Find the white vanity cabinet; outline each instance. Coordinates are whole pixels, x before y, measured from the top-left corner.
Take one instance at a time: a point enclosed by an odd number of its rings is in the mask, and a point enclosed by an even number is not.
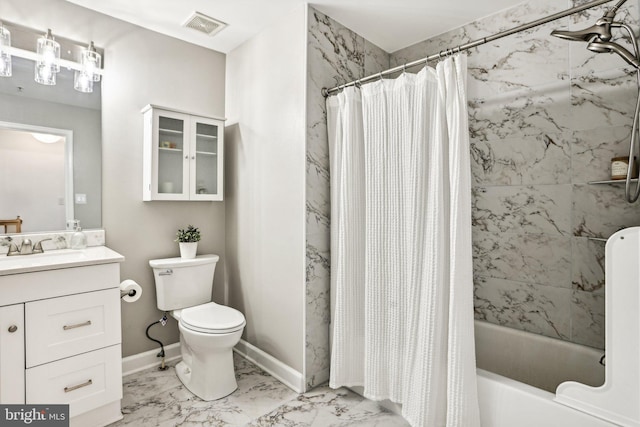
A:
[[[25,404],[25,356],[24,339],[25,335],[24,320],[24,303],[0,307],[0,403],[5,404]]]
[[[0,371],[0,403],[53,404],[69,404],[70,425],[77,427],[98,427],[107,425],[122,418],[120,403],[122,396],[121,324],[120,305],[120,266],[122,256],[104,247],[84,249],[82,256],[71,253],[71,262],[60,264],[64,257],[52,255],[53,266],[23,267],[18,260],[5,261],[5,266],[12,262],[18,266],[12,271],[3,267],[4,259],[0,261]],[[27,257],[23,257],[25,263],[38,258]]]
[[[223,200],[223,170],[224,124],[222,120],[185,113],[151,105],[147,105],[142,111],[144,119],[143,201],[164,200],[219,201]]]

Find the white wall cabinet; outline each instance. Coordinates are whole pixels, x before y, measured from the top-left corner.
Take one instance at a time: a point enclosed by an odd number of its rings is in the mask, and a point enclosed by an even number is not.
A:
[[[0,304],[7,304],[0,307],[0,404],[69,404],[70,427],[96,427],[108,425],[122,418],[120,403],[122,396],[121,329],[120,300],[120,275],[118,261],[105,264],[81,266],[5,275],[0,275]]]
[[[223,200],[223,178],[224,122],[218,119],[199,116],[155,106],[149,105],[142,110],[144,120],[143,201],[166,200],[219,201]]]

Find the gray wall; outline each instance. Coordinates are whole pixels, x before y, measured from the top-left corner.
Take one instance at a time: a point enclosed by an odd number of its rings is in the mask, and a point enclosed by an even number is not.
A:
[[[628,144],[637,92],[635,76],[617,56],[591,54],[583,43],[570,43],[550,36],[551,29],[580,28],[590,25],[604,13],[601,7],[479,47],[469,53],[468,89],[473,175],[473,230],[476,318],[498,324],[598,348],[604,348],[604,243],[589,238],[606,238],[621,228],[640,224],[640,202],[630,206],[623,199],[623,185],[588,185],[589,181],[609,179],[611,158],[628,154]],[[391,66],[399,65],[573,6],[565,0],[532,1],[391,54]],[[618,16],[638,28],[637,1],[625,4]]]
[[[243,312],[247,320],[243,339],[275,357],[302,374],[304,345],[304,224],[305,124],[305,7],[299,7],[230,53],[227,59],[227,122],[225,152],[227,212],[227,227],[226,231],[229,291],[229,304]]]
[[[218,253],[222,257],[216,269],[214,298],[221,303],[224,298],[225,270],[225,214],[223,202],[142,202],[142,107],[151,103],[188,111],[207,116],[224,117],[225,79],[225,59],[224,55],[149,31],[59,0],[9,0],[3,4],[3,19],[26,26],[44,30],[51,27],[56,34],[75,40],[92,41],[105,49],[105,74],[102,87],[103,223],[107,236],[107,245],[125,256],[126,260],[121,267],[121,277],[135,279],[143,288],[144,295],[137,303],[122,305],[123,351],[125,356],[154,348],[155,344],[147,340],[144,334],[145,326],[161,316],[156,306],[153,276],[148,264],[149,259],[179,255],[178,246],[173,241],[176,229],[191,223],[201,228],[203,236],[198,253]],[[154,334],[167,344],[179,341],[176,322],[172,320],[166,328],[155,327]]]

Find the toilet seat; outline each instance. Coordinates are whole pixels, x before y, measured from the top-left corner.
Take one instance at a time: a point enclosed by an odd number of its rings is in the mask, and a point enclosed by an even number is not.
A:
[[[246,322],[242,313],[230,307],[229,307],[212,302],[184,309],[177,313],[180,318],[179,320],[182,326],[187,329],[198,332],[212,334],[225,334],[234,332],[240,330],[245,326]]]

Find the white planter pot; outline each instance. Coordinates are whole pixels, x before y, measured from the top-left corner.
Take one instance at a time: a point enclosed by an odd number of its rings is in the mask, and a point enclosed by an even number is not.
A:
[[[188,259],[192,259],[196,257],[197,247],[198,243],[196,242],[179,242],[181,258]]]

